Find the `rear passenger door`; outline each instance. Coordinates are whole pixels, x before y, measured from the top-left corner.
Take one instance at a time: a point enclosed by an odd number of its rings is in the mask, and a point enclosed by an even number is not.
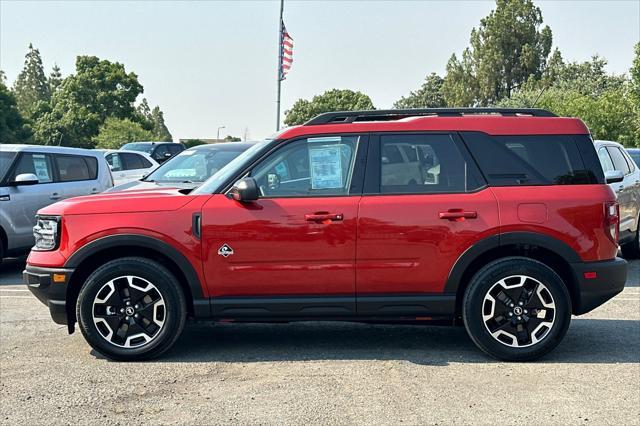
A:
[[[458,257],[475,242],[497,231],[499,224],[497,203],[457,135],[444,133],[427,133],[423,134],[381,134],[372,136],[367,163],[364,192],[359,209],[356,267],[356,285],[358,314],[373,316],[389,314],[428,315],[452,311],[454,297],[445,298],[441,296],[449,274]]]
[[[617,146],[607,145],[606,149],[610,156],[615,170],[623,172],[624,178],[622,182],[616,183],[611,185],[618,195],[618,201],[620,208],[620,231],[622,239],[633,235],[626,235],[635,229],[635,224],[638,214],[638,203],[637,194],[640,183],[638,174],[634,164],[630,159],[628,160],[625,153]]]
[[[61,198],[68,198],[72,197],[99,193],[101,190],[97,180],[98,168],[98,160],[94,157],[88,156],[61,154],[54,154],[54,165],[58,183],[56,185]]]
[[[152,165],[148,160],[141,155],[132,153],[119,153],[120,156],[124,164],[124,174],[122,178],[123,182],[138,180],[140,179],[149,172]]]

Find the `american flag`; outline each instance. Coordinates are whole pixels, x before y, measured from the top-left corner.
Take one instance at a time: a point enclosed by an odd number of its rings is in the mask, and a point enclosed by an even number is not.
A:
[[[285,80],[286,76],[290,70],[293,60],[293,40],[287,31],[283,21],[281,21],[280,46],[280,81]]]

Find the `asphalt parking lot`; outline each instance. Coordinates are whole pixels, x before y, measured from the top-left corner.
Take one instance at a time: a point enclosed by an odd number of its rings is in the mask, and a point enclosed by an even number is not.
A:
[[[640,261],[632,262],[626,289],[613,300],[584,316],[574,318],[564,342],[545,359],[532,363],[503,363],[490,359],[477,350],[462,328],[318,323],[304,323],[277,325],[189,324],[175,347],[160,360],[143,363],[118,363],[107,361],[91,350],[79,332],[73,335],[51,321],[47,309],[21,285],[22,261],[4,263],[0,272],[0,424],[68,423],[73,424],[137,424],[142,422],[193,424],[239,423],[244,424],[453,424],[640,424]]]

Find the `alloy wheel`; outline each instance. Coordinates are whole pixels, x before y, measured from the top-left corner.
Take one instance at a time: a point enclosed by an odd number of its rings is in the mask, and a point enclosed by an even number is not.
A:
[[[482,316],[484,325],[493,338],[506,346],[518,348],[534,345],[546,337],[552,328],[556,318],[556,306],[552,295],[548,288],[540,281],[532,277],[524,275],[514,275],[499,280],[489,289],[484,298],[482,306]]]
[[[166,311],[165,300],[155,285],[141,277],[130,275],[116,277],[104,284],[97,293],[93,301],[92,312],[93,321],[100,335],[111,344],[123,348],[137,348],[147,345],[158,336],[164,325],[166,317]]]

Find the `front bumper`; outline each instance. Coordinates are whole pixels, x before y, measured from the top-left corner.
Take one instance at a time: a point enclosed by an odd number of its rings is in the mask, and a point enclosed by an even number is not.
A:
[[[573,308],[573,314],[580,315],[588,312],[601,305],[622,291],[624,288],[627,276],[627,262],[619,257],[608,261],[589,262],[571,263],[575,279],[578,284],[577,304]]]
[[[68,283],[74,270],[66,268],[46,268],[27,265],[26,269],[23,272],[23,280],[31,292],[43,303],[49,307],[50,314],[55,323],[67,325],[66,295]]]

